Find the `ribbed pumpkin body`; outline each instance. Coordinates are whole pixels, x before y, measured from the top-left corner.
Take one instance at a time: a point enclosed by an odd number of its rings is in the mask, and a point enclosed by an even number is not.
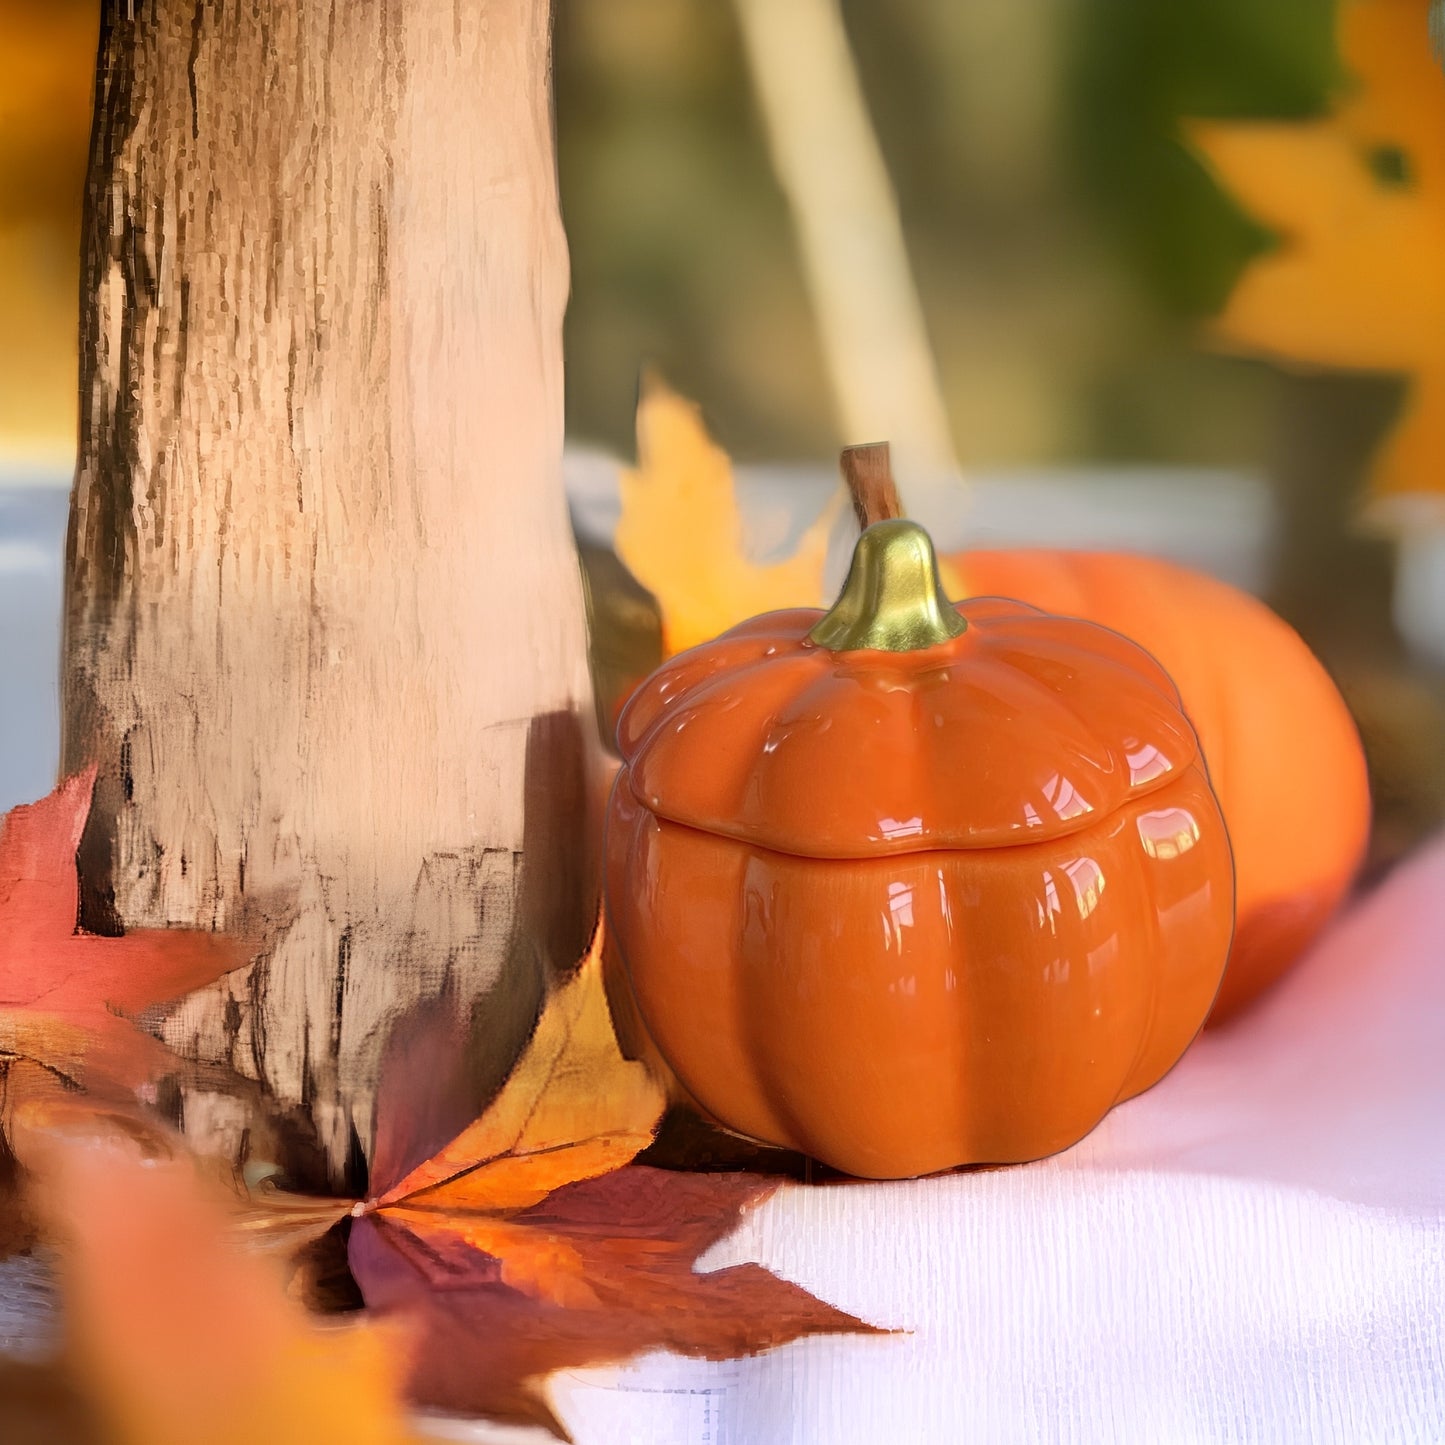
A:
[[[964,635],[915,652],[829,651],[808,640],[818,612],[787,612],[756,619],[667,663],[634,695],[620,722],[623,763],[609,809],[606,882],[609,919],[645,1029],[686,1090],[723,1124],[861,1176],[904,1177],[964,1164],[1034,1160],[1080,1140],[1112,1105],[1152,1085],[1176,1062],[1205,1019],[1223,973],[1232,927],[1232,864],[1223,822],[1174,686],[1149,655],[1112,631],[1012,603],[981,600],[960,605]]]

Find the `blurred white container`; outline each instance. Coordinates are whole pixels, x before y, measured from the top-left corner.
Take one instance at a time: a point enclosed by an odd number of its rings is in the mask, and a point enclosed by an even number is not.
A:
[[[919,516],[942,550],[1027,546],[1135,551],[1161,556],[1200,569],[1256,594],[1266,590],[1272,578],[1278,530],[1277,514],[1271,494],[1260,477],[1233,470],[1102,467],[1000,471],[972,474],[950,500],[948,492],[930,488],[930,506]],[[787,553],[841,484],[835,472],[815,466],[738,466],[736,484],[749,552],[760,561]],[[602,453],[578,449],[566,454],[564,476],[576,531],[585,539],[609,546],[619,516],[618,462]],[[838,581],[845,567],[853,532],[851,513],[842,508],[830,560]]]
[[[42,473],[36,485],[5,485],[0,473],[0,811],[42,795],[53,786],[59,759],[59,674],[61,639],[62,570],[68,506],[68,488]]]
[[[1445,667],[1445,524],[1436,518],[1400,531],[1397,544],[1393,607],[1393,616],[1397,629],[1413,654],[1435,667]]]

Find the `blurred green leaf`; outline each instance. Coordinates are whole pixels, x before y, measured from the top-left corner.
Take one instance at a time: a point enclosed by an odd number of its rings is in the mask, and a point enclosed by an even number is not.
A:
[[[1075,154],[1080,178],[1102,224],[1116,236],[1136,273],[1159,303],[1175,314],[1197,316],[1219,308],[1244,262],[1269,244],[1267,234],[1244,217],[1177,141],[1181,118],[1252,116],[1301,117],[1322,113],[1341,77],[1333,44],[1333,0],[1169,0],[1110,0],[1076,7],[1070,99]]]

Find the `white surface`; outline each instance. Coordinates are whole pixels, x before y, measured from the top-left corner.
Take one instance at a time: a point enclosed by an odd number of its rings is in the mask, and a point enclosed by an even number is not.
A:
[[[703,1262],[708,1268],[754,1258],[868,1320],[912,1331],[906,1337],[806,1340],[756,1359],[716,1367],[658,1355],[623,1373],[559,1379],[555,1395],[579,1445],[655,1440],[687,1445],[709,1438],[676,1422],[677,1391],[714,1389],[711,1445],[951,1445],[951,1441],[1280,1443],[1445,1442],[1445,842],[1441,840],[1352,913],[1264,1005],[1229,1030],[1204,1036],[1159,1087],[1119,1109],[1080,1147],[1039,1165],[896,1184],[785,1188]]]

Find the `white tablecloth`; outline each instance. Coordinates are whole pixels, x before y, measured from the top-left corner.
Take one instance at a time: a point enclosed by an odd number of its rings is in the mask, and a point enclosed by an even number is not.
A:
[[[560,1379],[556,1395],[580,1445],[656,1440],[689,1445],[950,1445],[954,1442],[1326,1442],[1445,1442],[1445,840],[1416,857],[1340,921],[1316,952],[1256,1010],[1228,1029],[1205,1034],[1160,1086],[1118,1109],[1080,1147],[1037,1165],[904,1183],[785,1188],[703,1263],[709,1267],[755,1258],[852,1312],[911,1333],[891,1338],[807,1340],[740,1364],[708,1365],[656,1355],[630,1369]]]

